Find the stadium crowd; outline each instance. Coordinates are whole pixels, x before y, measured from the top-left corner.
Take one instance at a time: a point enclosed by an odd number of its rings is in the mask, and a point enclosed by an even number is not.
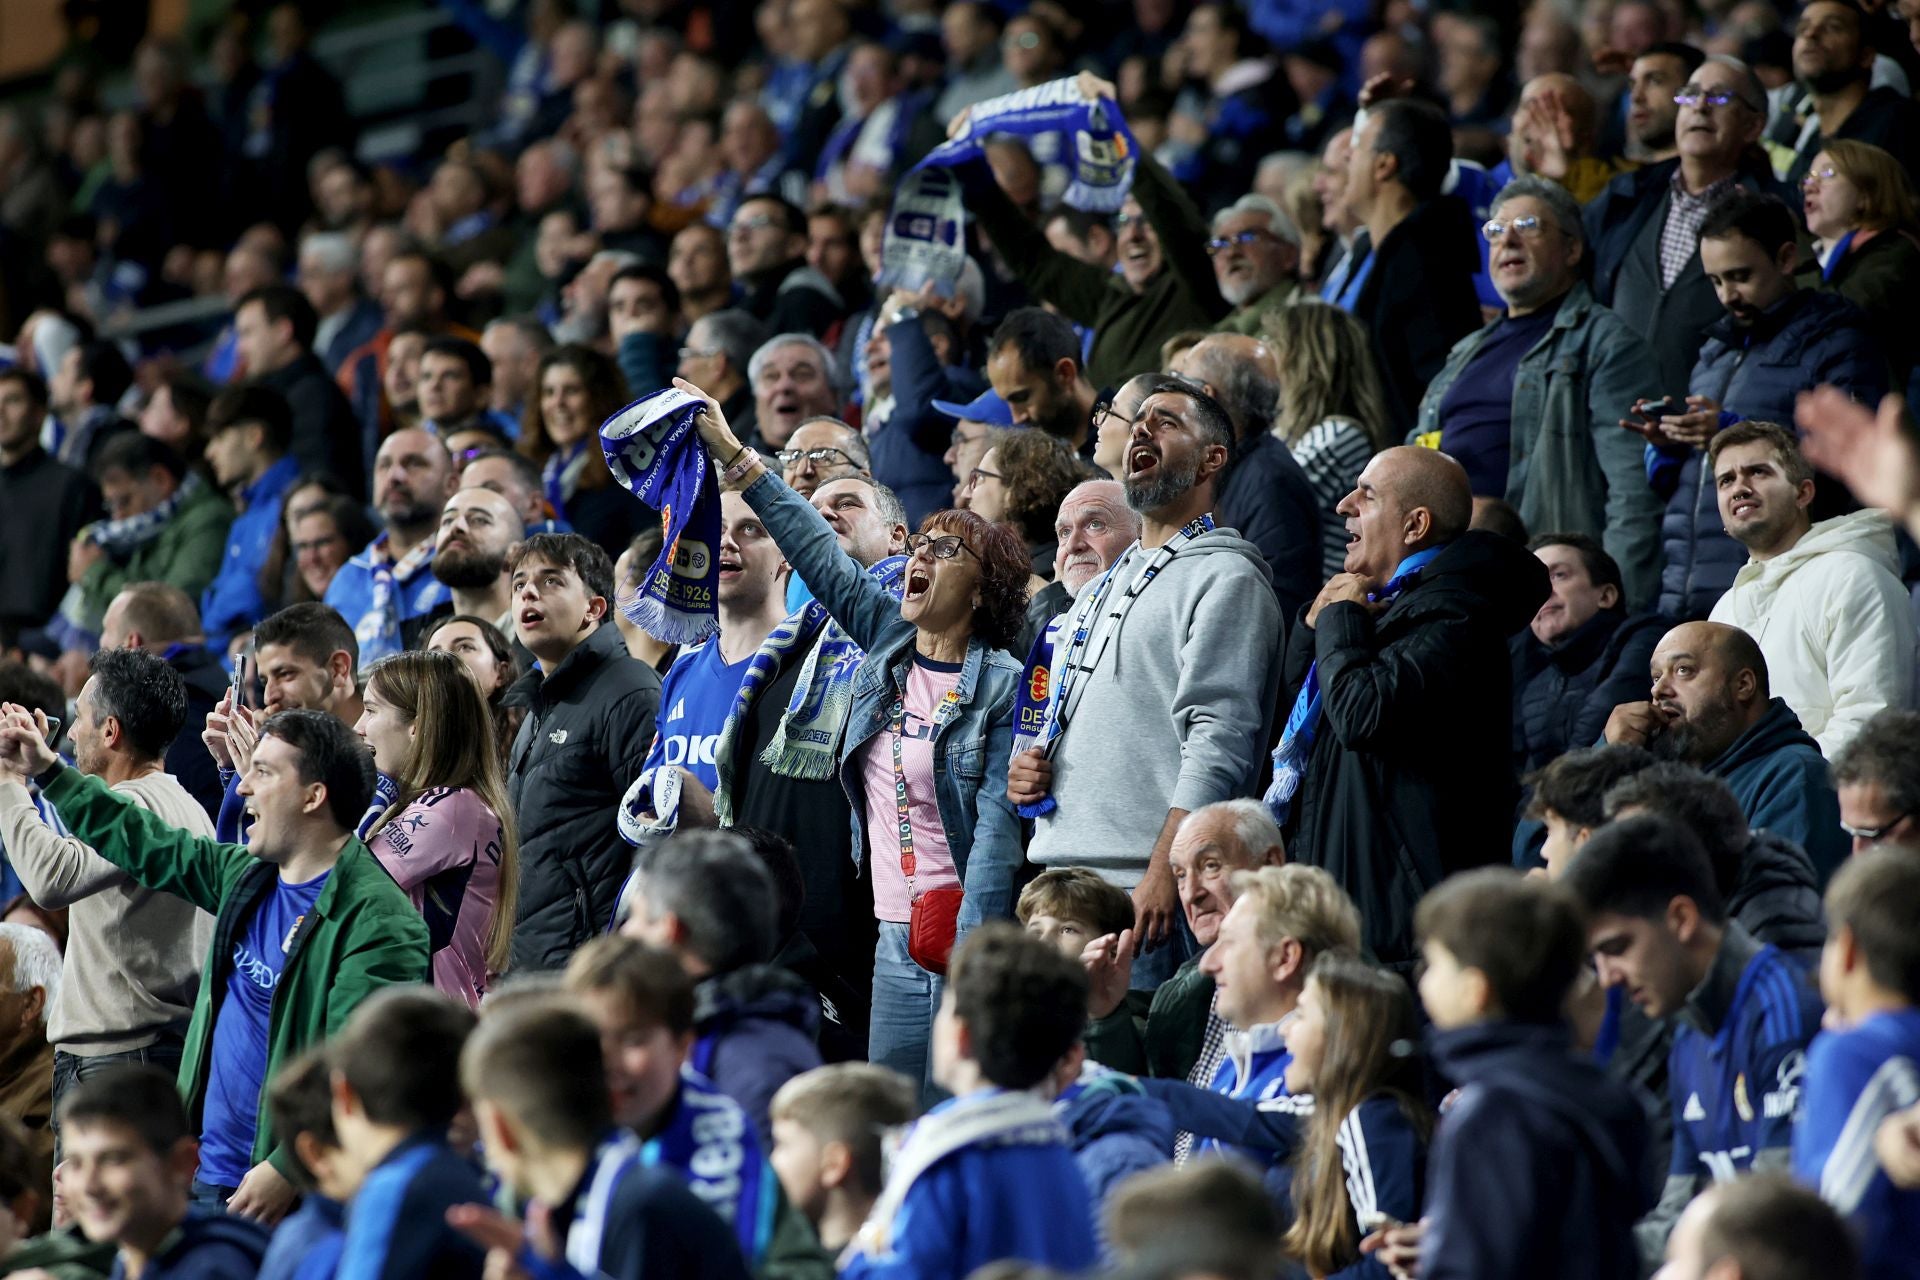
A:
[[[437,0],[504,87],[470,133],[373,165],[314,30],[351,12],[240,4],[191,45],[149,36],[120,68],[73,56],[42,93],[0,107],[0,760],[0,1274],[39,1277],[1161,1278],[1920,1278],[1920,439],[1908,411],[1920,370],[1920,2],[1749,0]]]

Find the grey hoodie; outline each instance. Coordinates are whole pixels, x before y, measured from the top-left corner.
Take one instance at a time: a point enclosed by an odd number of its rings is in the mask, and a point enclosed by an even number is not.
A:
[[[1142,879],[1168,812],[1254,793],[1270,742],[1283,649],[1283,620],[1258,548],[1230,529],[1215,529],[1183,547],[1140,595],[1092,670],[1081,678],[1066,709],[1066,728],[1052,751],[1054,812],[1038,820],[1028,856],[1039,866],[1085,866],[1128,890]]]

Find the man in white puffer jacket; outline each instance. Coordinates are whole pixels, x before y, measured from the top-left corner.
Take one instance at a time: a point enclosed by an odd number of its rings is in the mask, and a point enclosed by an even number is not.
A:
[[[1708,452],[1720,513],[1729,534],[1749,549],[1751,558],[1712,610],[1711,620],[1739,627],[1755,639],[1765,656],[1773,690],[1794,710],[1830,760],[1878,710],[1912,706],[1915,680],[1916,622],[1909,596],[1899,579],[1892,523],[1884,512],[1869,509],[1811,524],[1808,512],[1815,490],[1813,475],[1791,432],[1775,424],[1747,421],[1734,424],[1715,437]]]

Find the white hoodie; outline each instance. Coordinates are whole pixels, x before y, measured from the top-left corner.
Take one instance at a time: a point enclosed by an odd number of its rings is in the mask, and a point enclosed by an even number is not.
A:
[[[1787,702],[1830,760],[1878,710],[1912,706],[1917,640],[1914,608],[1896,573],[1898,563],[1890,518],[1879,510],[1865,510],[1816,523],[1791,549],[1765,562],[1749,560],[1712,610],[1711,620],[1741,628],[1756,640],[1767,662],[1771,692]]]

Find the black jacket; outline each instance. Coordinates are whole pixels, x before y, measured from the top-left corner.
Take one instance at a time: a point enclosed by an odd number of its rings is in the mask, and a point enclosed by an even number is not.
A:
[[[776,965],[752,965],[701,981],[695,992],[695,1043],[690,1060],[693,1066],[742,1107],[754,1124],[765,1151],[773,1148],[768,1110],[774,1093],[791,1078],[822,1063],[817,1042],[822,1011],[818,996],[800,977]]]
[[[217,820],[224,793],[217,766],[201,738],[207,716],[230,688],[229,679],[213,652],[203,645],[179,646],[164,655],[168,665],[181,675],[186,686],[187,712],[181,730],[165,753],[164,766],[205,809],[210,819]]]
[[[826,278],[798,258],[787,263],[740,279],[743,294],[737,305],[766,324],[770,334],[802,332],[824,339],[846,315],[846,306]]]
[[[1236,442],[1230,467],[1218,491],[1215,513],[1218,523],[1233,528],[1255,545],[1270,571],[1273,588],[1284,616],[1290,616],[1315,597],[1323,584],[1320,551],[1320,500],[1289,448],[1265,429],[1256,425],[1251,436]]]
[[[362,440],[362,427],[344,393],[318,357],[306,351],[289,365],[257,378],[258,383],[284,396],[292,411],[291,451],[305,470],[326,471],[340,481],[349,494],[367,493],[368,471],[377,441]]]
[[[1727,912],[1758,939],[1808,964],[1816,963],[1827,934],[1816,870],[1806,851],[1790,840],[1770,831],[1751,832],[1738,882],[1726,902]]]
[[[1524,773],[1539,769],[1571,748],[1588,746],[1598,739],[1613,708],[1625,702],[1644,700],[1650,687],[1649,660],[1668,623],[1655,615],[1629,616],[1619,609],[1602,611],[1557,645],[1545,646],[1528,629],[1516,634],[1511,643],[1515,691],[1513,748],[1516,766]]]
[[[618,833],[614,809],[642,768],[654,731],[660,696],[660,678],[650,667],[629,657],[617,628],[605,622],[543,678],[538,670],[521,679],[510,693],[530,708],[510,751],[509,796],[519,824],[519,894],[511,960],[514,971],[560,969],[579,945],[608,927],[633,852]]]
[[[1386,393],[1392,438],[1400,439],[1413,429],[1422,397],[1456,343],[1483,323],[1473,276],[1479,264],[1468,205],[1453,196],[1441,196],[1422,205],[1389,232],[1373,253],[1372,269],[1355,300],[1354,315],[1370,333]]]
[[[1418,900],[1449,873],[1507,859],[1518,789],[1511,753],[1511,677],[1508,638],[1529,622],[1549,593],[1546,570],[1524,547],[1492,534],[1471,530],[1445,549],[1377,618],[1356,603],[1329,604],[1310,630],[1303,611],[1287,648],[1284,684],[1288,707],[1316,661],[1324,711],[1286,831],[1290,859],[1325,868],[1345,888],[1361,911],[1364,944],[1384,964],[1408,968],[1415,957],[1412,922]]]
[[[68,546],[81,527],[99,514],[99,497],[91,480],[36,446],[20,461],[0,469],[0,640],[11,646],[21,630],[43,626],[57,610],[67,587]]]

